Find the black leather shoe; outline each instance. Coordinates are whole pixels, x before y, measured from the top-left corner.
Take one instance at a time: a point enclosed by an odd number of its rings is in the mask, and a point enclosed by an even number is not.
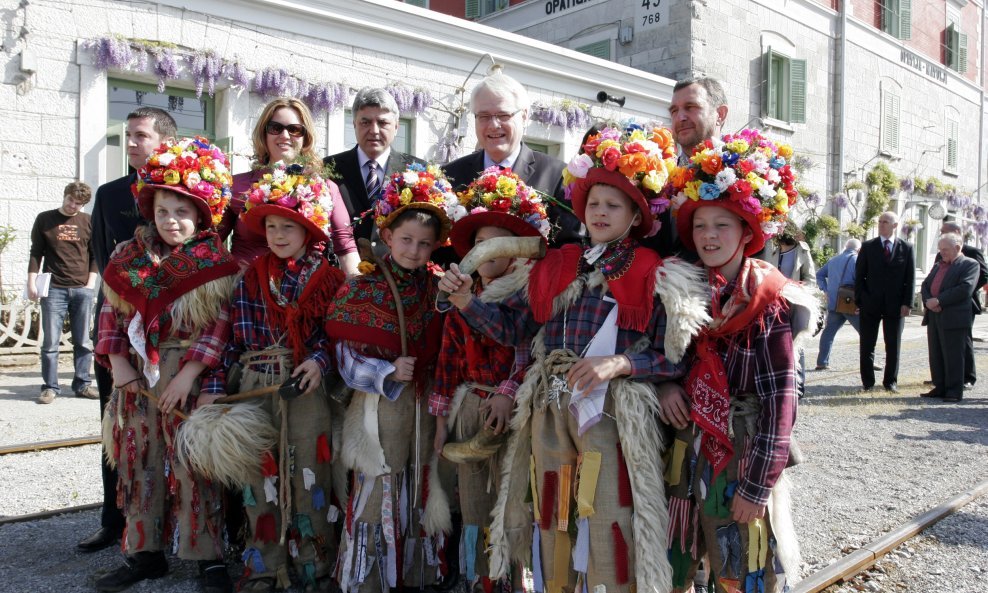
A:
[[[872,386],[865,386],[861,388],[862,393],[863,392],[869,392],[873,391],[874,387]]]
[[[116,544],[120,540],[121,533],[106,527],[102,527],[88,537],[78,542],[77,549],[79,552],[88,553],[99,551]]]
[[[222,560],[212,560],[210,561],[199,561],[198,565],[203,593],[233,593],[233,584],[226,566]]]
[[[924,393],[920,394],[920,397],[927,398],[943,398],[943,393],[939,392],[934,389]]]
[[[898,393],[899,391],[896,383],[890,383],[892,384],[884,385],[884,389],[889,392],[894,393]]]
[[[96,591],[107,593],[122,591],[143,580],[160,578],[166,575],[168,571],[168,565],[163,552],[140,552],[125,558],[125,564],[121,567],[98,579],[95,583]]]
[[[945,396],[943,399],[944,402],[955,403],[962,401],[962,397],[960,396]]]

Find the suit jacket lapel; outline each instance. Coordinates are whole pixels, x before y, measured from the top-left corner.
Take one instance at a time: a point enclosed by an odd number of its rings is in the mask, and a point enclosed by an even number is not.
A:
[[[523,181],[527,184],[530,180],[531,175],[534,173],[534,163],[535,159],[533,151],[522,142],[520,152],[512,170]]]
[[[347,153],[345,161],[342,162],[342,170],[338,172],[345,179],[350,179],[351,183],[347,184],[353,205],[357,209],[357,214],[366,210],[371,206],[368,198],[363,175],[359,163],[356,146]]]

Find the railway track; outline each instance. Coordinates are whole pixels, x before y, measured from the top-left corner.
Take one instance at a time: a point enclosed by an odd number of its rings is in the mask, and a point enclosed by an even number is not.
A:
[[[55,440],[0,446],[0,456],[22,453],[92,445],[101,443],[101,438],[96,435],[92,436]]]

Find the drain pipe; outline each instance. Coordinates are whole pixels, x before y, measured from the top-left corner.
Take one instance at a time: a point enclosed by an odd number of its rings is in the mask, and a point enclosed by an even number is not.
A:
[[[978,164],[977,168],[978,174],[977,180],[978,184],[977,195],[978,204],[982,203],[981,197],[983,186],[983,171],[985,163],[984,143],[985,125],[985,117],[984,113],[985,107],[985,68],[983,64],[979,70],[979,86],[980,94],[979,117],[979,137]],[[981,12],[980,25],[981,33],[980,48],[983,53],[986,39],[985,26],[985,8],[982,7]]]
[[[846,84],[845,77],[847,60],[846,56],[847,50],[847,17],[847,0],[840,0],[840,59],[838,63],[838,73],[840,89],[838,103],[839,117],[837,151],[837,169],[834,181],[834,193],[840,192],[843,187],[845,161],[846,115],[845,111],[846,101]],[[838,210],[838,216],[842,215]]]

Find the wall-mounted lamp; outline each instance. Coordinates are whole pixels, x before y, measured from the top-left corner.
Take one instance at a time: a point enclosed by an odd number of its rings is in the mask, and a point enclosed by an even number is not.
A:
[[[610,95],[605,91],[598,91],[596,98],[598,102],[602,103],[611,102],[616,104],[623,108],[626,102],[626,97],[615,97]]]

